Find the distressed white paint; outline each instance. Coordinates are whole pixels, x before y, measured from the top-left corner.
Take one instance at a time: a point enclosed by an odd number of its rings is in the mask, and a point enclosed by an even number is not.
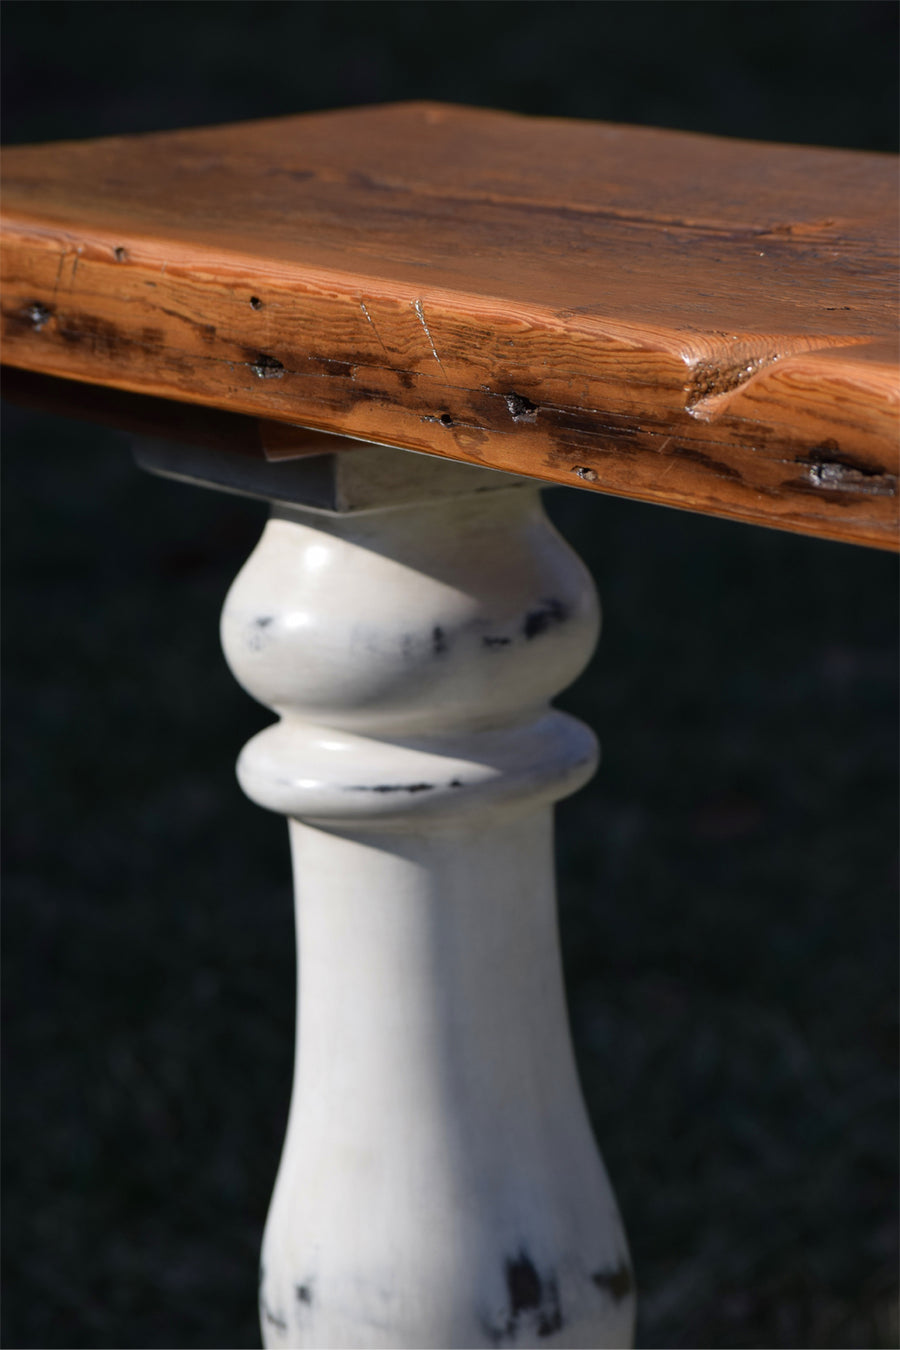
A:
[[[461,495],[341,515],[276,505],[259,545],[227,596],[222,625],[224,652],[238,680],[281,719],[250,742],[239,760],[239,779],[253,801],[290,817],[298,916],[299,988],[295,1083],[286,1143],[264,1240],[260,1297],[264,1343],[274,1347],[627,1346],[632,1340],[633,1298],[624,1236],[583,1105],[570,1046],[557,940],[552,857],[552,802],[580,786],[594,770],[595,743],[589,730],[547,704],[584,667],[595,642],[598,618],[593,586],[582,565],[548,522],[534,488],[483,492],[484,477],[475,469]]]

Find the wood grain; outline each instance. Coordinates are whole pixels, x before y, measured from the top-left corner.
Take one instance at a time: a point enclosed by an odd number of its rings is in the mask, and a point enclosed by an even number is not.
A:
[[[387,443],[584,487],[840,539],[889,547],[898,545],[897,193],[894,157],[736,141],[633,127],[535,118],[441,105],[405,104],[154,135],[6,150],[1,238],[3,361],[33,371]]]

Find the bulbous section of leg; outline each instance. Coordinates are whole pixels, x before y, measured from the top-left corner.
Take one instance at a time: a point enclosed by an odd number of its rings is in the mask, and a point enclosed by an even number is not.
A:
[[[281,721],[249,743],[238,766],[242,786],[258,804],[308,820],[336,822],[410,814],[445,816],[542,794],[547,801],[573,790],[592,772],[595,761],[594,737],[578,723],[548,709],[547,700],[580,673],[597,640],[598,612],[594,588],[582,564],[546,519],[537,492],[518,489],[347,517],[278,510],[228,596],[223,616],[223,645],[233,672],[250,692],[281,715]]]
[[[547,701],[580,673],[595,648],[598,621],[595,590],[581,562],[548,521],[537,491],[516,489],[344,517],[276,509],[257,548],[231,589],[223,615],[223,644],[234,675],[255,697],[280,713],[349,732],[386,736],[423,734],[510,721]]]

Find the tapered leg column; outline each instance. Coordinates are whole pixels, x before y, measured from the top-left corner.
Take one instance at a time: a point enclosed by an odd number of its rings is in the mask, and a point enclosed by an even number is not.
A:
[[[586,1117],[570,1045],[558,946],[553,878],[552,805],[593,772],[596,745],[588,729],[547,704],[586,664],[599,620],[591,578],[545,517],[535,489],[484,490],[486,475],[474,470],[455,495],[339,515],[279,505],[226,601],[222,627],[225,652],[235,676],[280,719],[249,743],[239,761],[239,779],[252,800],[289,817],[294,860],[299,960],[297,1057],[287,1138],[264,1239],[260,1297],[264,1343],[274,1347],[627,1346],[632,1338],[633,1298],[627,1251],[612,1194]]]

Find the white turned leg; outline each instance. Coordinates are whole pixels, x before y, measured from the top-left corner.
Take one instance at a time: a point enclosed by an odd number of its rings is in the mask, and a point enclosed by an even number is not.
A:
[[[224,605],[223,644],[232,671],[251,693],[279,714],[279,721],[249,742],[239,761],[239,780],[255,802],[289,816],[296,882],[299,978],[296,1074],[286,1142],[264,1240],[260,1300],[264,1343],[274,1347],[628,1346],[633,1332],[633,1293],[626,1243],[581,1097],[569,1039],[556,927],[552,848],[552,803],[589,778],[596,759],[592,734],[547,704],[586,664],[599,622],[593,586],[584,568],[546,519],[534,488],[484,491],[486,475],[474,469],[459,495],[340,515],[278,505]]]

